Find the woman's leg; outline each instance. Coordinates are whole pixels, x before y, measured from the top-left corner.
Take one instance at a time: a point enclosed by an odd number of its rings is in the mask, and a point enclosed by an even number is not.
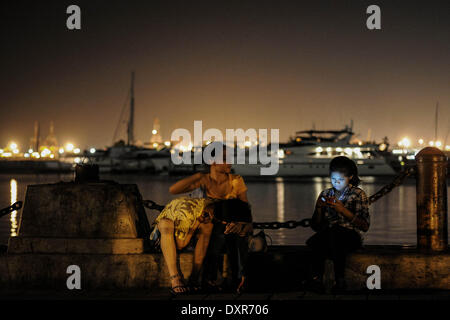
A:
[[[238,240],[239,235],[235,234],[226,234],[225,237],[227,253],[228,260],[231,273],[231,284],[234,290],[240,282],[239,273],[240,275],[240,262]]]
[[[248,256],[249,254],[248,249],[249,245],[248,240],[248,236],[244,236],[246,237],[239,237],[238,240],[239,253],[240,269],[240,276],[247,276],[247,272]]]
[[[204,261],[203,276],[202,280],[204,283],[215,284],[217,277],[218,271],[220,270],[219,264],[221,261],[223,266],[222,256],[225,246],[225,237],[224,233],[223,233],[225,229],[223,223],[214,223],[208,247]]]
[[[248,250],[248,236],[242,237],[238,236],[237,239],[238,248],[239,252],[239,276],[240,282],[238,286],[237,290],[240,294],[244,290],[244,286],[247,278],[247,272]]]
[[[178,273],[177,264],[177,257],[176,246],[174,236],[174,224],[172,220],[166,219],[161,219],[158,224],[158,228],[161,234],[161,249],[168,268],[172,287],[173,288],[180,286],[182,287],[174,289],[177,292],[182,292],[186,291],[183,287],[182,276]]]
[[[340,227],[334,227],[333,230],[333,251],[332,256],[334,264],[335,279],[339,287],[340,286],[345,287],[345,276],[346,258],[349,253],[354,251],[361,246],[361,241],[360,237],[356,231]]]
[[[330,254],[330,234],[329,229],[325,229],[325,230],[318,232],[308,239],[306,243],[312,249],[311,278],[322,278],[324,273],[324,264],[326,259]]]
[[[196,245],[194,251],[194,263],[191,276],[191,279],[196,282],[198,281],[198,277],[205,257],[210,239],[213,227],[213,223],[201,223],[198,229],[198,237]]]

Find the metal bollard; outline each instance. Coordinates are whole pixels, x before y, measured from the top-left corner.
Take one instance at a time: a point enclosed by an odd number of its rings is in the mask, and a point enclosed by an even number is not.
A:
[[[95,182],[99,182],[99,166],[94,164],[93,165],[87,164],[77,164],[75,168],[75,182],[80,183]]]
[[[416,186],[417,218],[417,240],[418,248],[426,251],[437,252],[446,250],[448,246],[447,205],[447,156],[440,150],[433,147],[426,147],[419,152],[416,156],[417,174]]]

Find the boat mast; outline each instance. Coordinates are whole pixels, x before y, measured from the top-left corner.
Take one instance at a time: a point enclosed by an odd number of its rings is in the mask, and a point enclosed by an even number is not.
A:
[[[129,145],[129,146],[134,144],[134,71],[132,71],[131,76],[130,100],[130,113],[127,131],[127,139],[128,137],[127,145]]]
[[[40,125],[38,121],[35,121],[34,132],[34,136],[32,148],[34,148],[35,151],[39,152],[40,134]]]
[[[435,144],[437,140],[438,124],[438,112],[439,102],[437,102],[435,112],[435,134],[434,138]]]

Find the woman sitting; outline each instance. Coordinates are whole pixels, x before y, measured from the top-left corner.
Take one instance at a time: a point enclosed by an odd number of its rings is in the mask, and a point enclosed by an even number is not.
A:
[[[245,255],[248,247],[248,234],[252,234],[252,223],[235,223],[239,221],[243,222],[242,218],[238,216],[234,219],[228,220],[228,224],[218,223],[216,219],[213,222],[214,226],[205,260],[202,280],[204,288],[208,290],[215,291],[220,290],[221,286],[217,282],[217,276],[220,268],[223,251],[226,249],[232,258],[229,260],[236,261],[232,268],[232,284],[234,290],[240,291],[244,283],[244,268],[242,264],[242,257],[239,260],[237,257],[240,253]],[[209,145],[218,148],[212,152],[216,158],[209,164],[209,172],[201,173],[200,172],[176,182],[169,189],[170,193],[175,194],[188,193],[198,188],[202,190],[206,198],[216,201],[234,199],[239,199],[239,201],[233,203],[243,203],[243,208],[247,208],[249,213],[250,208],[247,197],[247,187],[243,178],[239,175],[231,173],[231,163],[227,163],[227,153],[231,151],[226,145],[220,142],[213,142]],[[190,282],[198,286],[199,282],[198,275],[194,274],[190,279]],[[243,216],[246,216],[245,210],[243,211],[238,210],[235,212],[241,212]],[[240,233],[241,237],[236,237],[232,234]],[[224,237],[228,234],[232,235],[229,237]],[[239,263],[239,267],[235,266]]]
[[[239,270],[238,259],[245,267],[247,256],[247,243],[242,241],[252,230],[247,226],[251,225],[251,216],[249,204],[238,199],[222,200],[214,200],[206,198],[196,198],[182,197],[173,200],[167,204],[161,213],[155,220],[156,226],[149,238],[154,239],[157,233],[160,232],[160,246],[168,268],[171,282],[171,293],[175,295],[186,293],[190,290],[184,283],[182,274],[177,265],[177,249],[181,250],[189,244],[193,235],[197,233],[197,241],[195,245],[193,267],[191,274],[191,279],[197,279],[207,250],[213,226],[212,219],[217,224],[224,225],[224,233],[229,243],[236,243],[240,248],[236,251],[229,251],[233,276],[239,274],[243,277],[244,271]]]
[[[171,286],[170,292],[174,295],[188,293],[188,287],[184,284],[183,277],[177,266],[177,249],[180,250],[188,245],[195,231],[197,231],[198,238],[195,247],[192,274],[198,274],[201,268],[206,252],[210,238],[213,225],[211,221],[213,209],[212,201],[205,198],[196,198],[182,197],[173,200],[167,204],[161,213],[155,220],[156,226],[149,238],[154,239],[158,231],[160,232],[160,246],[169,271]]]
[[[332,187],[321,192],[317,200],[315,210],[312,219],[311,227],[316,233],[307,240],[307,244],[313,251],[313,259],[314,271],[312,285],[322,290],[322,285],[325,259],[329,258],[333,259],[336,282],[335,292],[345,291],[346,287],[344,276],[347,255],[361,247],[364,233],[368,231],[370,223],[369,206],[368,199],[364,191],[358,187],[360,181],[356,162],[346,157],[340,156],[333,159],[330,164],[330,175]]]

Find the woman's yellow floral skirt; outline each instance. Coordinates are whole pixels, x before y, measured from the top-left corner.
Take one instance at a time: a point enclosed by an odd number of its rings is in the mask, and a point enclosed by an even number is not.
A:
[[[155,220],[156,225],[161,219],[165,218],[174,221],[175,236],[181,240],[185,239],[186,235],[193,226],[198,218],[202,215],[204,209],[212,200],[205,198],[197,198],[181,197],[172,200],[167,204],[163,210]]]

